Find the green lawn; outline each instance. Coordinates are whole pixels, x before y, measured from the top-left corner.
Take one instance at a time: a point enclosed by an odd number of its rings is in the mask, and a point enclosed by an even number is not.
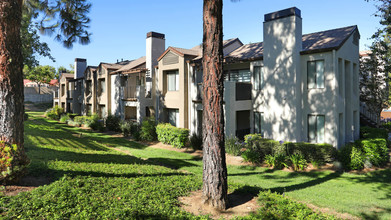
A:
[[[188,154],[147,147],[121,138],[117,138],[62,124],[39,117],[42,113],[30,113],[30,118],[25,124],[25,147],[31,162],[28,175],[50,178],[54,183],[14,197],[0,197],[0,219],[2,211],[6,212],[9,218],[18,218],[59,219],[70,218],[83,219],[88,218],[119,219],[130,218],[207,218],[203,216],[194,216],[179,209],[177,197],[186,194],[190,191],[200,189],[202,178],[202,160]],[[363,175],[350,174],[346,173],[322,172],[294,173],[249,166],[228,166],[228,179],[231,190],[239,188],[256,193],[260,189],[280,192],[295,200],[321,207],[331,208],[338,212],[347,213],[369,219],[391,219],[391,170],[378,171]],[[131,155],[118,152],[115,148],[125,151]]]

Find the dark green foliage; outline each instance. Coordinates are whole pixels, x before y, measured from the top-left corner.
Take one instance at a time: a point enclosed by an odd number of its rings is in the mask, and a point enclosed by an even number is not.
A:
[[[141,140],[148,141],[153,141],[157,140],[156,127],[156,122],[154,118],[152,117],[148,118],[144,118],[141,124],[140,132],[140,136]]]
[[[24,121],[28,120],[28,116],[29,117],[27,113],[24,113]]]
[[[374,166],[379,167],[383,166],[389,161],[389,157],[387,143],[386,139],[378,138],[374,138],[372,139],[358,140],[354,143],[350,143],[345,146],[339,151],[338,158],[342,163],[345,169],[351,170],[363,169],[365,164],[366,167],[370,167]]]
[[[120,131],[120,118],[111,114],[109,114],[106,119],[105,121],[107,130],[112,131]]]
[[[229,155],[237,156],[241,155],[241,149],[245,147],[241,141],[235,136],[234,137],[230,137],[226,138],[225,143],[225,147],[226,153],[231,154]]]
[[[0,141],[0,184],[8,183],[9,182],[13,182],[19,179],[23,174],[29,163],[28,158],[24,156],[24,152],[22,148],[20,148],[15,144],[10,144],[3,142],[5,141]]]
[[[59,120],[61,116],[64,112],[64,109],[58,106],[56,106],[53,108],[48,109],[45,113],[45,116],[53,120]]]
[[[387,122],[383,124],[382,123],[382,128],[383,128],[387,130],[387,132],[391,132],[391,122]]]
[[[86,125],[89,127],[94,130],[101,131],[101,132],[105,130],[104,125],[103,120],[100,120],[98,115],[97,114],[93,114],[88,120],[87,118]]]
[[[124,120],[120,122],[120,129],[123,135],[126,137],[130,136],[132,134],[131,130],[132,131],[133,122],[132,121]]]
[[[287,152],[288,155],[299,154],[303,156],[305,160],[310,161],[318,161],[323,163],[327,162],[331,162],[334,161],[337,155],[337,151],[332,145],[326,144],[317,144],[301,142],[297,143],[291,143],[289,142],[284,144],[286,146]]]
[[[200,150],[202,149],[203,139],[202,141],[202,136],[198,135],[194,133],[190,136],[189,140],[190,146],[193,150]]]
[[[189,131],[188,129],[180,128],[175,127],[168,123],[164,123],[166,124],[158,124],[156,128],[156,132],[157,134],[158,140],[166,144],[169,144],[175,147],[179,148],[183,148],[186,144],[188,141]]]
[[[252,219],[335,219],[332,217],[321,214],[316,213],[305,205],[291,200],[283,196],[276,193],[272,193],[270,192],[260,192],[258,195],[258,202],[261,207],[256,214],[251,215],[247,218]]]
[[[263,162],[266,155],[271,154],[279,148],[280,144],[279,142],[274,140],[262,138],[260,134],[249,134],[245,136],[245,142],[247,146],[247,148],[252,149],[252,151],[256,152],[258,153],[260,162]]]
[[[260,163],[260,159],[259,154],[251,149],[247,149],[241,153],[241,155],[244,161],[246,162],[250,162],[256,164]]]
[[[373,138],[382,138],[386,140],[388,139],[388,134],[387,130],[378,128],[364,127],[360,127],[360,138],[364,139]]]

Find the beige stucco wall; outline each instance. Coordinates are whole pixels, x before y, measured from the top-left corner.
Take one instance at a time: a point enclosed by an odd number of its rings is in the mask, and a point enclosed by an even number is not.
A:
[[[163,59],[160,60],[158,64],[159,68],[158,73],[158,91],[164,99],[160,99],[162,100],[159,105],[159,119],[165,120],[164,109],[168,108],[175,109],[179,109],[179,127],[185,128],[189,128],[188,111],[188,70],[186,61],[186,57],[179,56],[179,62],[175,64],[163,65]],[[167,80],[166,71],[170,70],[178,70],[179,74],[179,91],[167,91]]]

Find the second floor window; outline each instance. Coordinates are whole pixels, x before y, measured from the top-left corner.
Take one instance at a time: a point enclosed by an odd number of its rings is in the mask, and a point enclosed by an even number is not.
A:
[[[254,78],[254,88],[255,90],[259,90],[263,89],[263,70],[261,66],[254,66],[254,74],[253,72]]]
[[[233,70],[225,71],[225,80],[229,81],[240,82],[251,82],[251,74],[250,69],[244,69],[242,70]]]
[[[178,70],[174,70],[176,71],[168,71],[167,74],[167,87],[168,91],[178,91],[179,89],[179,74]]]
[[[105,91],[105,80],[99,80],[99,95],[103,94]]]
[[[324,61],[322,60],[317,60],[315,61],[308,61],[307,66],[307,77],[308,89],[323,88],[324,88]]]

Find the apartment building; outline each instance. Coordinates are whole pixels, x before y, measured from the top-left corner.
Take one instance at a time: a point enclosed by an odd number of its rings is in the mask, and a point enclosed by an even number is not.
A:
[[[264,137],[284,141],[326,143],[339,147],[348,142],[358,139],[359,135],[359,75],[358,71],[359,59],[359,34],[357,26],[352,26],[303,35],[301,12],[296,7],[280,11],[266,14],[263,26],[263,42],[243,45],[225,56],[225,62],[224,69],[226,78],[224,98],[225,102],[225,128],[226,136],[237,136],[242,137],[248,133],[261,133]],[[202,105],[197,99],[200,86],[193,83],[190,90],[194,91],[190,96],[193,101],[191,114],[189,118],[192,132],[199,133],[201,129]],[[196,63],[191,68],[189,77],[202,77],[202,67]]]
[[[357,26],[351,26],[302,35],[302,24],[301,11],[294,7],[264,15],[263,42],[244,44],[237,38],[223,41],[225,83],[224,81],[225,135],[242,137],[249,133],[261,133],[264,137],[282,141],[328,143],[338,148],[346,143],[356,140],[359,136],[359,40],[360,36]],[[109,112],[124,119],[141,122],[144,117],[154,116],[161,122],[168,122],[175,126],[191,129],[191,133],[202,134],[202,78],[203,74],[202,63],[202,45],[187,49],[172,47],[165,48],[165,34],[149,32],[146,39],[146,56],[130,61],[118,62],[114,64],[100,63],[97,67],[84,65],[83,76],[73,78],[64,74],[60,81],[60,93],[59,103],[68,111],[78,112],[79,107],[82,114],[97,113],[102,117],[106,117]],[[81,90],[70,97],[61,91]],[[77,94],[78,102],[72,100]]]
[[[165,50],[165,35],[157,32],[148,32],[146,38],[146,55],[130,62],[119,69],[111,73],[111,98],[112,102],[111,109],[112,114],[120,117],[123,119],[141,122],[144,117],[156,116],[156,108],[157,104],[156,93],[156,85],[157,83],[154,65],[156,67],[158,58]]]

